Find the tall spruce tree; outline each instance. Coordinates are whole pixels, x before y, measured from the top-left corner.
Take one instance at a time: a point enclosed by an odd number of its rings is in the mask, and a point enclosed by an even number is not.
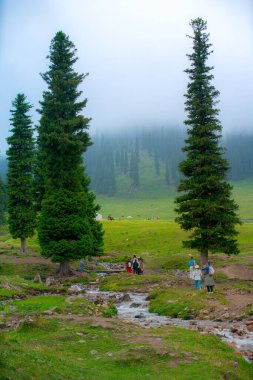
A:
[[[15,238],[21,238],[21,253],[27,253],[26,238],[33,236],[36,225],[36,214],[34,205],[33,190],[33,175],[34,153],[34,144],[32,124],[28,113],[31,108],[30,104],[26,102],[26,98],[24,94],[18,94],[12,105],[13,105],[11,122],[13,128],[11,129],[12,135],[6,139],[10,147],[7,151],[8,162],[7,185],[8,207],[8,221],[10,233]]]
[[[42,255],[60,263],[59,273],[64,276],[71,272],[69,262],[87,256],[101,254],[103,242],[102,226],[95,219],[95,214],[98,208],[93,195],[88,188],[89,182],[83,164],[83,154],[91,143],[87,130],[90,120],[79,114],[86,105],[87,100],[77,101],[82,92],[77,89],[84,79],[85,75],[76,73],[73,67],[77,59],[75,46],[64,33],[60,31],[56,34],[51,43],[49,57],[50,62],[48,71],[42,77],[49,88],[44,92],[40,111],[41,117],[38,129],[39,136],[38,141],[38,148],[43,161],[38,166],[44,182],[45,193],[42,201],[41,214],[39,224],[39,240],[42,250]]]
[[[188,84],[185,104],[188,117],[185,123],[188,127],[187,136],[183,150],[186,154],[186,159],[180,163],[179,167],[184,176],[178,188],[183,194],[176,198],[177,210],[179,216],[176,220],[184,230],[192,231],[190,238],[184,242],[185,247],[199,250],[202,264],[208,262],[208,252],[223,252],[227,254],[235,254],[239,253],[237,245],[235,225],[241,222],[235,212],[238,207],[231,198],[232,187],[226,180],[226,175],[229,168],[228,162],[223,157],[224,150],[219,144],[222,127],[217,117],[219,112],[216,106],[219,93],[212,84],[213,76],[211,72],[213,68],[207,65],[207,60],[212,51],[210,50],[209,35],[206,31],[207,27],[204,20],[198,18],[190,22],[194,35],[190,37],[193,42],[193,53],[188,55],[191,65],[185,72],[189,75],[190,80]]]
[[[4,224],[6,220],[5,216],[6,212],[6,190],[4,180],[3,182],[2,178],[0,174],[0,225]]]

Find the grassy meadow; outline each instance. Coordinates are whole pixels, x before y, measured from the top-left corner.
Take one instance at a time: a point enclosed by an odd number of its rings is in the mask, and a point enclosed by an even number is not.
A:
[[[98,202],[101,206],[101,213],[105,219],[109,214],[113,215],[116,219],[125,219],[130,216],[134,219],[142,220],[150,218],[159,218],[163,220],[174,220],[176,215],[174,211],[175,205],[174,200],[177,195],[176,187],[170,187],[165,184],[164,179],[160,176],[154,181],[154,174],[150,175],[144,171],[143,177],[140,188],[138,192],[130,193],[125,189],[129,189],[130,186],[126,179],[118,179],[120,191],[118,195],[113,197],[100,196],[96,197]],[[238,213],[242,219],[253,221],[253,178],[232,183],[233,189],[233,196],[239,207]]]
[[[216,273],[217,290],[211,297],[204,292],[197,293],[176,275],[176,270],[186,270],[190,252],[197,258],[197,253],[183,248],[182,241],[188,236],[174,221],[173,201],[175,194],[172,189],[165,197],[165,192],[160,182],[164,197],[159,199],[155,191],[148,196],[144,188],[142,196],[131,197],[127,199],[115,198],[99,198],[103,215],[112,214],[118,220],[110,221],[104,220],[105,241],[104,254],[99,261],[124,263],[127,257],[135,254],[144,258],[144,267],[145,271],[143,276],[130,276],[125,273],[116,274],[100,279],[95,272],[86,273],[81,277],[75,278],[59,279],[55,285],[49,286],[45,285],[46,276],[55,274],[56,264],[41,258],[39,244],[36,236],[28,240],[29,255],[18,255],[19,241],[11,238],[6,225],[0,229],[0,380],[52,380],[122,380],[154,379],[163,380],[202,380],[207,378],[211,380],[235,379],[240,380],[251,380],[253,375],[253,366],[236,353],[233,348],[224,343],[216,336],[173,327],[165,327],[147,330],[115,318],[116,311],[113,304],[98,305],[69,293],[69,286],[77,282],[98,284],[101,290],[122,291],[142,291],[149,294],[150,304],[150,311],[173,317],[186,318],[190,315],[201,319],[206,317],[202,313],[203,309],[211,315],[214,311],[214,305],[218,305],[221,311],[230,307],[229,290],[243,297],[252,295],[252,282],[238,279],[230,280],[222,273]],[[238,242],[241,251],[239,255],[229,257],[217,253],[210,257],[217,270],[225,265],[245,265],[253,270],[253,224],[250,220],[253,214],[253,194],[250,190],[253,181],[245,181],[237,184],[234,188],[235,197],[240,207],[240,216],[246,220],[239,228]],[[240,312],[247,318],[253,318],[252,303],[245,303],[245,307]],[[38,271],[41,276],[43,284],[34,283],[33,278]],[[73,262],[72,267],[78,270],[79,262]]]

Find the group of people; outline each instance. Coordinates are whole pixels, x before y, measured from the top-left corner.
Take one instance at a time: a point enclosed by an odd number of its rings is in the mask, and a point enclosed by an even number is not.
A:
[[[136,255],[134,255],[132,259],[130,258],[127,259],[126,264],[126,270],[128,273],[132,273],[140,275],[141,274],[143,274],[143,260],[140,256],[138,259]]]
[[[194,289],[202,289],[202,280],[203,282],[203,287],[206,287],[208,293],[213,293],[215,284],[213,274],[214,276],[214,270],[209,261],[207,264],[203,265],[202,269],[201,270],[199,266],[195,261],[192,255],[188,263],[190,274],[190,279],[194,280]]]

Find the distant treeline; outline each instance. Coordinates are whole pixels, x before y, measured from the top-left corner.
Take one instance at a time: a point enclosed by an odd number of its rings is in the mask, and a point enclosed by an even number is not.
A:
[[[85,155],[85,164],[89,175],[91,179],[91,188],[97,194],[101,194],[112,196],[117,193],[117,180],[125,176],[130,178],[132,189],[137,190],[141,186],[142,174],[140,169],[141,165],[141,160],[144,160],[146,155],[150,157],[153,167],[156,176],[162,176],[166,184],[174,186],[178,185],[180,176],[178,169],[178,165],[184,156],[181,149],[184,145],[184,140],[186,136],[185,131],[181,128],[153,128],[125,132],[98,134],[92,137],[93,143]],[[224,155],[229,161],[231,168],[229,175],[229,180],[239,180],[253,177],[253,134],[234,134],[226,135],[221,141],[221,145],[226,148]],[[5,182],[7,167],[7,160],[3,155],[0,159],[0,173],[1,177]]]
[[[147,153],[150,156],[152,161],[156,176],[163,176],[166,183],[173,186],[178,185],[180,176],[178,169],[178,164],[185,157],[181,149],[184,145],[184,140],[186,136],[185,131],[179,128],[153,128],[126,132],[99,134],[93,136],[93,146],[89,148],[85,156],[85,163],[91,179],[91,186],[96,194],[101,194],[112,196],[117,193],[117,177],[127,176],[131,178],[131,185],[136,191],[141,184],[140,162]],[[230,134],[221,140],[221,144],[226,150],[224,154],[230,164],[231,168],[229,175],[229,180],[238,180],[253,177],[253,135]]]

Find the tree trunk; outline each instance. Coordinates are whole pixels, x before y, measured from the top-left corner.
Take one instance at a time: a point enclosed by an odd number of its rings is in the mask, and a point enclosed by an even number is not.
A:
[[[201,267],[202,267],[207,264],[208,264],[208,250],[201,252],[200,255]]]
[[[59,275],[64,277],[66,276],[73,275],[73,272],[70,267],[68,262],[61,262],[59,268],[57,272]]]
[[[22,237],[21,240],[21,253],[26,253],[24,254],[28,253],[26,242],[26,238],[24,237]]]

